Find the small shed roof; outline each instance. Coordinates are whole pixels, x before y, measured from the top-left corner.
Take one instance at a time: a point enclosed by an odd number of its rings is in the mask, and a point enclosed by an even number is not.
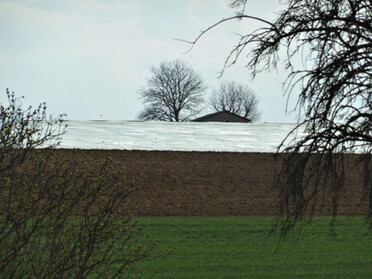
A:
[[[240,116],[236,114],[232,113],[228,111],[222,111],[214,113],[213,113],[197,118],[191,121],[198,122],[240,122],[249,123],[252,121],[251,120]]]

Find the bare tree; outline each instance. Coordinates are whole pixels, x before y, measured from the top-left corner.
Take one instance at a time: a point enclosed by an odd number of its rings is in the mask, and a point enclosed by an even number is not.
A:
[[[289,74],[286,83],[288,98],[299,88],[298,99],[296,108],[299,113],[298,126],[292,131],[293,141],[285,140],[277,152],[289,154],[276,157],[284,160],[277,176],[276,185],[279,191],[278,215],[286,216],[279,226],[284,234],[293,228],[299,221],[303,221],[305,216],[312,216],[316,207],[321,205],[323,200],[330,200],[333,206],[333,217],[337,216],[339,204],[345,185],[345,177],[344,166],[348,153],[362,152],[359,163],[363,182],[360,186],[367,209],[366,213],[372,225],[372,100],[372,0],[288,0],[276,19],[272,22],[261,18],[246,14],[245,9],[249,4],[249,0],[234,0],[231,5],[239,10],[235,16],[221,20],[201,33],[192,44],[196,43],[206,32],[227,21],[240,20],[255,21],[262,24],[261,27],[241,36],[239,41],[226,58],[224,69],[235,62],[243,52],[247,51],[248,57],[247,65],[253,77],[260,71],[284,65]],[[304,131],[306,136],[295,136],[298,130]],[[300,59],[305,63],[295,63]]]
[[[227,82],[221,83],[219,88],[212,93],[210,100],[211,105],[215,111],[228,111],[235,114],[248,119],[252,121],[256,121],[260,119],[260,114],[257,107],[258,106],[258,102],[257,98],[252,89],[247,86],[239,84],[233,81],[229,81]]]
[[[144,111],[139,114],[138,118],[142,120],[179,121],[185,121],[190,119],[200,112],[200,106],[203,101],[203,95],[206,89],[204,82],[200,75],[193,70],[188,64],[180,60],[176,60],[169,62],[163,62],[157,67],[151,67],[152,77],[147,81],[148,87],[141,90],[140,94],[145,105]]]

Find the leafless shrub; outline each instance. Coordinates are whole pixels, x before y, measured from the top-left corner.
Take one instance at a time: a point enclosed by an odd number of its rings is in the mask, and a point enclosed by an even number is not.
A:
[[[0,160],[0,273],[2,278],[123,278],[127,267],[131,264],[145,257],[147,249],[135,234],[135,224],[126,212],[119,212],[128,196],[135,188],[134,184],[126,179],[125,172],[114,169],[110,159],[87,168],[85,162],[73,157],[61,158],[53,143],[47,148],[34,148],[44,146],[52,140],[57,139],[61,136],[60,129],[54,130],[54,123],[60,125],[61,120],[46,119],[46,113],[44,104],[35,110],[30,108],[25,111],[17,105],[14,94],[9,94],[9,106],[1,106],[2,125],[0,129],[2,154]]]

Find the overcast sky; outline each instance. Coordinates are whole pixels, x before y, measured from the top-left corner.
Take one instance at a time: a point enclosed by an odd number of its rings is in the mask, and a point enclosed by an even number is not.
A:
[[[0,81],[1,99],[4,99],[6,87],[25,97],[24,103],[34,105],[45,101],[51,114],[67,113],[67,119],[82,120],[108,119],[113,120],[134,120],[143,107],[137,91],[147,85],[146,81],[150,76],[149,67],[166,60],[182,59],[203,76],[209,87],[208,94],[223,80],[233,80],[250,86],[258,96],[262,122],[295,122],[295,113],[286,114],[286,100],[283,96],[282,82],[286,75],[274,73],[262,73],[252,82],[244,65],[246,57],[241,57],[240,63],[228,69],[222,78],[218,78],[219,72],[222,68],[225,58],[238,39],[237,33],[243,34],[255,27],[254,23],[246,21],[235,22],[221,26],[205,35],[195,47],[188,53],[189,45],[176,39],[194,40],[201,30],[221,19],[232,15],[236,12],[228,7],[229,0],[0,0]],[[278,0],[250,0],[247,9],[247,13],[269,19],[275,17],[280,8]]]

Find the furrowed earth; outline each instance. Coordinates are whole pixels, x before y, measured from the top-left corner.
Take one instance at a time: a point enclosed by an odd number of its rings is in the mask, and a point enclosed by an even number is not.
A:
[[[128,212],[133,216],[143,217],[148,216],[272,216],[276,214],[277,192],[273,186],[275,165],[272,153],[200,152],[149,151],[57,149],[59,157],[67,157],[72,155],[88,162],[84,167],[95,166],[97,162],[102,161],[108,156],[112,158],[114,167],[125,171],[129,181],[135,181],[135,186],[140,188],[132,193],[127,203],[123,204],[123,212]],[[360,174],[362,170],[354,168],[359,155],[349,155],[347,168],[346,183],[343,190],[338,211],[338,215],[367,215],[367,203],[363,198],[364,194]],[[327,193],[324,201],[318,203],[315,215],[322,216],[332,214],[331,198]]]

